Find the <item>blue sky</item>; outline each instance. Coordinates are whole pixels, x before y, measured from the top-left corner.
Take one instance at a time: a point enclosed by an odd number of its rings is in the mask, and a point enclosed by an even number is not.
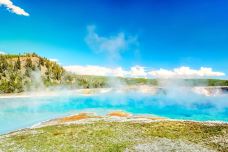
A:
[[[4,4],[0,7],[0,51],[10,53],[35,52],[43,56],[50,58],[58,59],[62,65],[76,65],[119,66],[127,69],[133,66],[138,65],[151,69],[158,69],[162,68],[171,70],[171,69],[184,66],[194,69],[199,69],[205,67],[213,68],[213,70],[228,73],[228,0],[193,0],[189,1],[177,0],[82,0],[66,0],[62,1],[58,0],[4,0],[12,3]],[[11,6],[16,6],[24,10],[18,10]],[[116,46],[111,48],[109,46]]]

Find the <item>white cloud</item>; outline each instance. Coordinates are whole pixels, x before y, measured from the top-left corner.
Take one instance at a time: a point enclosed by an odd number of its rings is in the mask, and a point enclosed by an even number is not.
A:
[[[3,54],[1,55],[7,54],[3,51],[0,51],[0,55]]]
[[[131,67],[130,74],[131,77],[147,77],[147,74],[144,67],[140,66],[136,65],[138,66],[135,66]]]
[[[65,66],[64,68],[68,71],[76,74],[83,75],[89,75],[106,76],[117,76],[124,77],[127,73],[128,72],[124,70],[120,67],[116,68],[111,68],[99,66],[92,66],[90,65],[86,66],[82,66],[76,65],[74,66]]]
[[[68,71],[76,74],[83,75],[92,75],[105,76],[109,76],[126,77],[146,77],[147,75],[147,74],[144,69],[144,67],[139,66],[135,66],[131,67],[129,71],[125,70],[121,67],[113,68],[104,67],[100,66],[91,66],[93,65],[83,66],[76,65],[74,66],[65,66],[64,68]]]
[[[52,58],[48,60],[51,60],[49,61],[57,62],[60,60]]]
[[[160,78],[188,78],[205,77],[214,77],[225,76],[225,73],[221,72],[216,72],[212,70],[212,68],[205,67],[201,67],[199,70],[193,69],[192,69],[189,67],[181,67],[171,70],[162,69],[150,71],[148,74],[153,77]]]
[[[90,48],[97,53],[104,53],[109,56],[108,57],[111,61],[119,59],[121,57],[121,53],[131,48],[136,45],[138,45],[137,37],[127,36],[126,35],[126,34],[122,32],[117,34],[118,35],[107,37],[100,36],[96,33],[95,29],[95,26],[87,26],[88,34],[85,39]]]
[[[58,59],[54,58],[50,58],[49,60],[53,62],[57,62],[56,63],[61,65],[61,63]]]
[[[110,74],[110,69],[104,67],[96,66],[82,66],[77,65],[73,66],[68,66],[64,67],[67,71],[81,75],[94,75],[107,76],[108,74],[109,72]]]
[[[18,15],[30,16],[29,15],[29,13],[28,13],[21,8],[13,4],[14,3],[10,0],[0,0],[0,7],[2,5],[6,7],[9,11]]]
[[[76,65],[74,66],[65,66],[64,68],[68,71],[76,74],[83,75],[90,75],[105,76],[109,76],[128,77],[132,77],[136,78],[140,77],[147,78],[189,78],[208,77],[216,77],[223,76],[226,74],[222,72],[216,72],[211,69],[213,68],[208,68],[202,67],[198,70],[192,69],[188,67],[182,67],[176,68],[172,70],[161,69],[159,70],[147,71],[146,72],[145,67],[139,66],[137,65],[132,67],[128,70],[126,70],[121,67],[113,68],[98,66],[91,66],[93,65],[83,66]]]
[[[125,70],[121,67],[113,68],[104,67],[100,66],[92,66],[90,65],[86,66],[82,66],[77,65],[73,66],[65,66],[64,68],[68,71],[76,74],[83,75],[90,75],[105,76],[109,76],[126,77],[146,77],[147,75],[147,74],[144,69],[144,67],[138,66],[134,66],[129,69],[131,70]]]
[[[116,68],[112,69],[112,71],[111,75],[121,77],[126,77],[129,73],[129,72],[125,70],[121,67]]]

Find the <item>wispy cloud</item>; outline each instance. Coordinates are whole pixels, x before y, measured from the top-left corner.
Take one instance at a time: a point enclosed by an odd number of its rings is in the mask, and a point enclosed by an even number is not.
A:
[[[214,77],[225,76],[225,73],[221,72],[216,72],[211,69],[213,68],[205,67],[201,67],[200,69],[196,70],[197,69],[192,69],[189,67],[183,67],[176,68],[172,70],[163,69],[155,70],[148,72],[148,74],[154,77],[161,78],[187,78],[204,77]]]
[[[64,67],[67,71],[72,72],[76,74],[83,75],[88,75],[107,76],[112,76],[127,77],[131,77],[138,78],[136,77],[153,78],[197,78],[202,77],[200,78],[207,77],[218,77],[223,76],[226,74],[222,72],[216,72],[211,69],[213,68],[208,68],[202,67],[198,70],[194,69],[192,69],[189,67],[181,67],[170,70],[163,69],[155,70],[145,70],[145,67],[139,66],[138,65],[134,66],[127,70],[123,69],[122,67],[112,68],[100,66],[91,66],[93,65],[86,66],[82,66],[77,65],[73,66],[66,66]]]
[[[14,3],[10,0],[0,0],[0,7],[2,5],[6,7],[7,9],[8,10],[13,13],[17,14],[18,15],[29,16],[29,13],[28,13],[23,9],[13,4]]]
[[[112,36],[106,37],[98,35],[95,30],[97,28],[94,26],[88,26],[87,29],[88,33],[85,40],[91,49],[97,53],[102,53],[106,54],[111,61],[113,61],[119,59],[120,59],[121,55],[124,51],[129,50],[133,47],[139,44],[138,43],[137,37],[130,36],[126,36],[126,34],[122,32]]]

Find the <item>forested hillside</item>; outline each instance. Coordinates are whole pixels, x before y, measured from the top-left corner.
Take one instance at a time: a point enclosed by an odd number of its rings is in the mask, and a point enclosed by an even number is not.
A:
[[[41,85],[60,84],[62,81],[62,77],[64,73],[65,72],[63,68],[56,63],[49,60],[45,58],[43,58],[33,53],[34,54],[12,55],[0,55],[0,93],[14,93],[21,92],[37,88]],[[35,88],[30,88],[33,87]]]
[[[25,53],[27,54],[13,55],[8,54],[6,55],[1,54],[0,57],[0,94],[5,93],[18,93],[26,91],[32,91],[46,88],[52,86],[64,86],[64,88],[96,88],[107,87],[107,83],[108,79],[106,77],[94,76],[82,76],[71,73],[66,72],[60,65],[55,62],[49,60],[34,53]]]

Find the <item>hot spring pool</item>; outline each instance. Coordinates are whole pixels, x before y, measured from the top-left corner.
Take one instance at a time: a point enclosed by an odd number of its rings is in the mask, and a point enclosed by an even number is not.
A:
[[[14,98],[0,98],[0,134],[6,133],[20,128],[29,127],[39,122],[58,117],[67,115],[74,114],[81,112],[95,112],[100,115],[104,115],[111,111],[120,110],[135,114],[150,114],[165,117],[176,119],[180,119],[202,121],[221,121],[228,122],[228,100],[227,96],[215,97],[209,97],[197,95],[191,96],[193,95],[179,97],[172,95],[167,96],[163,95],[158,95],[154,96],[150,95],[145,95],[133,93],[134,94],[116,94],[118,93],[110,95],[82,96],[72,96],[50,97],[36,97]]]

